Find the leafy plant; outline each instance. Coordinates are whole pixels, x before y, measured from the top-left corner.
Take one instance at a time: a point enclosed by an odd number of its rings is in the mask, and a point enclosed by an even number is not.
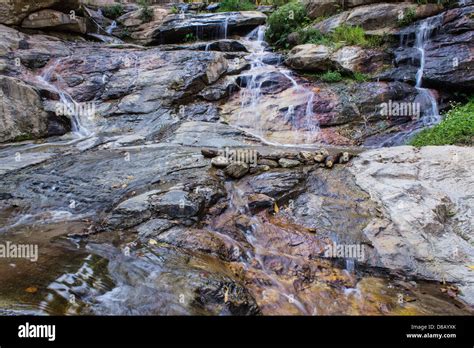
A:
[[[148,2],[147,0],[139,0],[139,2],[138,2],[141,8],[141,10],[140,19],[144,22],[150,22],[153,18],[154,14],[152,9],[149,7]]]
[[[418,147],[430,145],[451,145],[455,144],[466,145],[474,145],[474,97],[472,97],[466,105],[456,105],[448,112],[446,114],[445,118],[437,125],[429,129],[426,129],[417,134],[410,144]]]
[[[104,7],[103,9],[102,7],[102,12],[104,16],[111,19],[115,19],[119,17],[125,13],[123,5],[119,3],[120,4],[116,4]]]
[[[358,26],[354,26],[342,25],[334,29],[331,35],[332,41],[337,42],[343,42],[348,45],[368,46],[369,43],[366,37],[364,30]]]
[[[178,14],[180,12],[178,7],[176,6],[172,6],[170,10],[171,13],[174,14]]]
[[[329,45],[333,44],[328,36],[323,34],[318,30],[312,27],[307,27],[305,28],[301,28],[297,30],[298,38],[298,44],[304,44],[308,43],[313,44],[320,44],[329,46]]]
[[[353,75],[353,79],[358,82],[364,82],[369,80],[370,78],[370,76],[366,74],[358,72],[354,72]]]
[[[322,81],[330,83],[337,82],[341,81],[343,78],[340,72],[338,71],[328,71],[323,74],[319,76]]]
[[[416,20],[416,11],[414,7],[410,7],[406,9],[405,9],[403,13],[398,19],[397,24],[400,27],[406,26],[412,23]]]
[[[194,34],[193,33],[190,33],[186,34],[184,38],[184,42],[193,42],[197,40]]]
[[[306,12],[305,6],[299,2],[291,2],[280,7],[269,16],[268,21],[268,28],[266,32],[267,40],[276,47],[283,47],[288,48],[287,38],[289,34],[306,25],[309,21]]]
[[[253,10],[256,8],[255,4],[251,2],[248,0],[223,0],[220,5],[219,10],[221,12],[225,12],[244,11]]]

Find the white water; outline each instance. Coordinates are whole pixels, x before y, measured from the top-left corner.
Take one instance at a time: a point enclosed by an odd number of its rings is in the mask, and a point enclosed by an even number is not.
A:
[[[92,135],[93,133],[83,124],[88,120],[83,120],[83,115],[77,111],[81,109],[76,101],[66,92],[60,89],[55,85],[51,81],[54,71],[59,64],[63,61],[59,58],[55,63],[51,64],[48,68],[45,69],[41,75],[37,76],[37,80],[42,84],[49,88],[58,94],[60,98],[60,102],[70,111],[71,117],[71,126],[73,134],[80,138],[84,138]]]
[[[284,118],[294,132],[294,143],[299,144],[312,144],[319,131],[319,125],[314,118],[313,103],[315,95],[313,91],[301,85],[291,76],[292,72],[282,66],[277,66],[266,64],[263,60],[267,53],[265,52],[266,44],[264,40],[265,34],[265,26],[259,26],[247,35],[243,40],[246,46],[249,48],[250,54],[247,58],[250,60],[251,68],[241,75],[246,81],[245,87],[240,90],[240,96],[241,106],[238,119],[243,123],[250,118],[253,122],[252,127],[257,133],[252,135],[265,139],[264,119],[260,113],[258,106],[264,101],[262,93],[262,85],[265,80],[263,77],[266,73],[276,72],[284,76],[292,83],[292,87],[295,98],[299,99],[304,98],[306,102],[304,118],[303,122],[298,122],[295,118],[295,108],[293,104],[289,106]],[[303,124],[306,131],[306,139],[301,139],[303,133],[296,132],[298,124]],[[278,145],[288,145],[286,144],[274,143]]]
[[[111,25],[106,28],[106,32],[110,35],[112,34],[113,30],[117,28],[117,22],[115,21],[114,20],[111,24]]]
[[[433,125],[440,121],[440,117],[436,99],[430,90],[422,87],[424,69],[425,65],[425,51],[424,47],[426,42],[432,33],[440,24],[440,20],[439,16],[435,16],[422,21],[416,32],[416,38],[414,47],[420,52],[420,65],[416,75],[416,88],[422,97],[422,100],[429,100],[430,109],[425,111],[421,120],[425,126]]]
[[[434,31],[442,25],[442,15],[437,15],[421,21],[416,29],[414,47],[418,51],[419,57],[419,66],[415,78],[415,87],[419,93],[416,102],[421,103],[420,109],[421,115],[416,127],[407,131],[402,131],[391,137],[382,143],[381,146],[391,146],[405,143],[409,139],[425,127],[433,126],[441,121],[437,101],[431,90],[423,87],[423,77],[425,65],[425,45]],[[408,34],[401,33],[400,42],[400,47],[407,47],[408,38]],[[415,57],[412,57],[412,61],[415,61]]]

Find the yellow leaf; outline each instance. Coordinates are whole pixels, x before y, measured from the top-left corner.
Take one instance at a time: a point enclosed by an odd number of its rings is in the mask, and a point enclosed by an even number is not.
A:
[[[474,270],[474,265],[468,265],[467,267],[472,270]]]
[[[158,243],[156,240],[152,239],[150,239],[149,242],[150,245],[157,245]]]
[[[279,208],[276,202],[274,204],[274,212],[277,213],[279,212]]]
[[[35,287],[29,287],[25,289],[26,292],[31,293],[35,293],[39,290]]]
[[[230,289],[226,288],[224,296],[224,302],[226,303],[228,302],[228,298],[229,290]]]

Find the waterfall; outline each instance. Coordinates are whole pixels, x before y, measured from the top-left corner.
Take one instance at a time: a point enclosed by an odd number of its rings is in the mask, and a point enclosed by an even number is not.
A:
[[[110,26],[109,25],[106,29],[107,34],[111,35],[113,31],[113,30],[117,28],[117,22],[115,21],[113,21]]]
[[[436,99],[430,90],[422,87],[424,69],[425,65],[425,51],[424,47],[426,42],[429,38],[434,30],[440,26],[441,22],[441,16],[436,16],[423,20],[417,29],[415,42],[414,46],[418,51],[420,55],[420,64],[416,76],[416,82],[415,87],[418,91],[422,99],[428,101],[431,109],[427,112],[424,112],[421,120],[425,126],[435,124],[440,121],[440,117]]]
[[[286,113],[283,118],[293,132],[302,126],[307,133],[295,135],[294,140],[296,144],[301,142],[302,136],[304,144],[313,143],[315,137],[319,132],[319,125],[317,121],[314,117],[313,106],[315,95],[311,89],[299,84],[292,75],[292,72],[281,65],[270,65],[265,63],[264,58],[266,54],[265,32],[266,26],[259,26],[250,32],[244,39],[247,47],[249,48],[250,54],[247,58],[250,62],[251,68],[241,75],[242,83],[243,87],[240,92],[240,107],[238,119],[240,124],[246,124],[251,120],[251,128],[256,129],[259,134],[254,134],[264,139],[265,135],[264,122],[259,108],[266,99],[262,92],[262,84],[269,80],[265,78],[265,74],[270,74],[275,73],[282,75],[290,81],[292,85],[289,90],[296,95],[296,99],[304,101],[304,106],[296,108],[295,105],[282,105],[281,107],[287,109]]]
[[[38,81],[58,94],[60,98],[60,105],[67,115],[70,116],[72,132],[79,137],[83,138],[91,135],[91,133],[83,124],[82,116],[91,117],[92,115],[87,112],[84,112],[84,107],[81,107],[68,93],[64,91],[59,89],[58,87],[51,83],[51,80],[55,69],[59,64],[63,60],[59,59],[43,71],[41,75],[37,77]]]

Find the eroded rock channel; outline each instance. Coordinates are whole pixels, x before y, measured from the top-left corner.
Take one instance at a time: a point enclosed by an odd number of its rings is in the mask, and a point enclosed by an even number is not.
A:
[[[114,23],[92,5],[72,5],[81,19],[72,23],[60,14],[72,9],[53,0],[24,13],[20,7],[0,12],[0,177],[0,245],[37,245],[39,259],[0,258],[0,314],[211,315],[472,314],[474,299],[474,230],[474,154],[471,147],[450,146],[417,148],[401,145],[412,134],[436,119],[431,103],[443,104],[439,85],[472,86],[472,54],[457,65],[454,76],[445,63],[435,65],[432,60],[451,34],[464,37],[449,45],[472,46],[472,5],[420,14],[419,20],[444,21],[447,25],[433,36],[426,46],[427,86],[416,83],[419,64],[407,58],[416,43],[416,23],[391,35],[410,39],[411,44],[392,47],[397,62],[396,66],[380,52],[360,52],[361,48],[342,48],[343,52],[327,52],[313,45],[299,45],[285,55],[271,50],[265,41],[266,15],[260,11],[199,13],[191,6],[174,13],[171,6],[151,6],[152,16],[146,23],[132,4]],[[303,72],[324,70],[329,65],[352,71],[368,68],[376,77],[369,81],[328,83],[314,80]],[[376,108],[386,100],[429,104],[419,120],[383,118]],[[369,15],[360,6],[359,24]],[[334,17],[339,20],[353,17],[345,12]],[[331,22],[320,22],[321,31]]]

